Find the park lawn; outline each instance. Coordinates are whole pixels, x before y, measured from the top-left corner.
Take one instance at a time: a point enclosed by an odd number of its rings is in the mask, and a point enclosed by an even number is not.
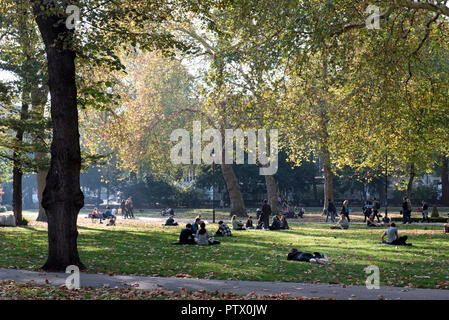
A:
[[[407,234],[414,246],[408,247],[379,245],[382,229],[369,229],[363,225],[352,225],[350,230],[330,230],[329,225],[319,224],[291,224],[291,230],[275,231],[252,230],[246,231],[234,231],[234,237],[220,238],[222,245],[205,247],[193,246],[174,246],[170,244],[176,241],[181,227],[163,227],[159,224],[147,222],[119,220],[119,226],[113,227],[91,223],[89,219],[79,219],[79,250],[81,259],[88,268],[85,272],[94,273],[147,275],[267,281],[312,282],[343,284],[365,284],[366,275],[363,268],[370,265],[380,266],[381,285],[449,289],[449,236],[442,233],[442,226],[421,226],[415,225],[399,226],[400,234]],[[47,234],[45,224],[33,222],[29,227],[0,228],[0,267],[35,270],[44,264],[47,250]],[[292,246],[306,252],[318,251],[331,257],[330,265],[320,265],[286,260],[287,252]],[[208,225],[211,231],[216,231],[216,225]]]

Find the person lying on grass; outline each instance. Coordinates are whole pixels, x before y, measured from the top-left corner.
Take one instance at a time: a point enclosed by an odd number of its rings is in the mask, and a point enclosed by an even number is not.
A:
[[[323,255],[318,252],[314,252],[313,254],[298,251],[296,248],[291,248],[287,256],[287,260],[306,262],[314,263],[325,264],[329,263],[329,260],[324,257]]]
[[[380,227],[381,225],[375,222],[374,219],[375,215],[373,214],[371,214],[367,222],[367,227]]]
[[[394,245],[408,245],[410,246],[412,244],[407,244],[406,241],[408,238],[407,236],[403,236],[399,237],[398,234],[398,230],[396,227],[395,223],[392,223],[390,227],[384,232],[381,239],[382,239],[382,243],[384,243]],[[387,241],[384,241],[385,236],[387,236]]]
[[[206,231],[206,226],[204,222],[200,224],[200,228],[197,233],[196,236],[197,244],[200,245],[213,245],[220,244],[220,241],[214,240],[212,234],[211,236],[207,230]]]
[[[280,229],[289,229],[289,228],[287,220],[285,216],[281,216],[280,219]]]
[[[223,221],[218,221],[219,227],[216,233],[216,236],[232,236],[232,233],[230,229]]]
[[[232,226],[233,230],[247,230],[243,227],[244,225],[241,221],[237,220],[237,219],[236,215],[233,215],[231,219]]]
[[[166,226],[178,226],[178,223],[174,221],[174,216],[172,215],[166,220],[165,225]]]
[[[196,244],[196,242],[193,233],[192,225],[189,222],[186,226],[186,228],[182,229],[182,230],[179,237],[179,241],[175,243],[172,244],[176,245],[181,245],[186,244],[191,245]]]
[[[345,230],[349,228],[349,222],[346,216],[347,215],[341,215],[338,222],[333,226],[329,227],[332,229],[345,229]]]

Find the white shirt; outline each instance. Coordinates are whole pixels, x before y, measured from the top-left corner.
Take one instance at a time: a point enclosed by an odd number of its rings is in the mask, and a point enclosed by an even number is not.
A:
[[[397,228],[395,227],[391,227],[387,229],[384,234],[387,235],[388,238],[387,243],[391,243],[395,240],[397,239]]]

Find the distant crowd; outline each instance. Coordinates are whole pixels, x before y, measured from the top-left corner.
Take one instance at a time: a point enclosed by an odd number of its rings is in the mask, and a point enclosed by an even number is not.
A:
[[[255,220],[251,214],[245,222],[238,220],[236,215],[231,216],[230,227],[223,221],[218,221],[218,228],[215,233],[208,231],[200,213],[192,223],[187,223],[179,235],[179,241],[173,244],[217,245],[221,243],[214,237],[228,237],[233,235],[231,230],[245,230],[249,229],[272,230],[284,230],[289,229],[287,218],[292,216],[303,218],[305,212],[302,207],[297,215],[287,204],[282,204],[281,214],[273,216],[270,225],[270,219],[272,208],[265,199],[261,208],[257,209]],[[407,243],[408,236],[399,236],[396,224],[392,223],[386,212],[383,217],[380,213],[380,203],[375,197],[373,201],[367,200],[362,209],[367,227],[388,227],[382,234],[381,238],[382,244],[403,245],[412,245]],[[95,219],[99,219],[101,224],[103,220],[109,220],[108,225],[115,225],[117,214],[123,214],[124,219],[134,219],[134,208],[131,196],[126,200],[122,200],[119,208],[113,208],[107,207],[103,214],[96,207],[88,217]],[[326,217],[325,222],[331,220],[333,224],[330,228],[347,230],[350,226],[350,209],[348,200],[343,201],[339,216],[333,202],[329,200],[328,204],[323,213]],[[311,254],[300,252],[293,248],[289,254],[289,260],[297,260],[302,261],[315,260],[319,263],[326,263],[324,257],[318,253]],[[403,201],[401,213],[403,217],[403,224],[411,223],[411,201],[405,197]],[[174,219],[174,210],[169,208],[161,212],[162,216],[169,215],[164,226],[178,226]],[[423,217],[422,222],[430,221],[428,214],[428,204],[423,200],[421,210]],[[444,226],[444,232],[449,234],[449,219]]]

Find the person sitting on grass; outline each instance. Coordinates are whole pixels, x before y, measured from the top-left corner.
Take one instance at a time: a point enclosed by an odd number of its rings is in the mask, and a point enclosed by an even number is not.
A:
[[[375,218],[374,214],[371,214],[367,222],[367,227],[380,227],[380,225],[374,221],[374,216]]]
[[[349,222],[346,216],[347,215],[342,214],[339,219],[339,220],[335,225],[330,227],[332,229],[345,229],[345,230],[349,228]]]
[[[230,229],[223,221],[218,221],[219,227],[216,233],[216,236],[232,236],[232,233]]]
[[[166,226],[178,226],[178,223],[174,221],[174,216],[172,215],[166,220],[165,225]]]
[[[382,226],[390,226],[391,219],[389,218],[387,213],[385,213],[385,215],[382,219]]]
[[[200,229],[198,231],[196,235],[197,244],[200,245],[213,245],[220,244],[220,241],[214,240],[212,235],[210,235],[206,228],[206,226],[204,222],[203,221],[200,225]]]
[[[281,228],[281,223],[279,217],[276,215],[274,215],[272,220],[272,224],[273,225],[269,226],[269,230],[280,230]]]
[[[412,244],[406,244],[406,240],[409,238],[407,236],[403,236],[399,237],[398,235],[398,231],[396,227],[395,223],[392,223],[390,227],[384,232],[381,238],[383,243],[394,245],[408,245],[410,246]],[[384,241],[385,236],[387,236],[387,241]]]
[[[192,245],[196,244],[193,233],[192,225],[190,223],[188,224],[187,224],[185,229],[182,230],[179,237],[179,241],[175,243],[172,244],[176,245],[181,245],[185,244]]]
[[[323,256],[323,255],[318,252],[314,252],[313,254],[298,251],[296,248],[291,248],[287,256],[287,260],[315,263],[324,264],[326,264],[330,261]]]
[[[199,225],[201,224],[201,219],[202,218],[198,217],[194,220],[196,221],[192,224],[192,229],[194,234],[196,234],[197,233],[199,229]]]
[[[255,229],[263,229],[264,225],[264,223],[262,218],[261,216],[257,222],[257,227],[256,225]]]
[[[280,229],[289,229],[289,228],[287,220],[285,216],[281,216],[280,219]]]
[[[244,225],[241,221],[237,220],[237,219],[236,215],[233,215],[231,219],[232,226],[233,230],[247,230],[243,227]]]
[[[101,218],[102,214],[100,213],[96,207],[95,207],[92,212],[89,216],[89,218],[94,219]]]
[[[108,218],[112,217],[112,212],[109,206],[105,209],[107,210],[103,213],[102,217],[100,217],[100,224],[102,224],[102,220],[108,219]]]
[[[444,226],[444,233],[449,233],[449,219],[448,219],[446,224]]]
[[[114,226],[116,225],[115,221],[116,223],[116,217],[115,215],[111,215],[109,222],[105,225],[108,226]]]
[[[245,226],[248,229],[254,229],[253,223],[253,219],[251,215],[248,218],[248,219]]]

